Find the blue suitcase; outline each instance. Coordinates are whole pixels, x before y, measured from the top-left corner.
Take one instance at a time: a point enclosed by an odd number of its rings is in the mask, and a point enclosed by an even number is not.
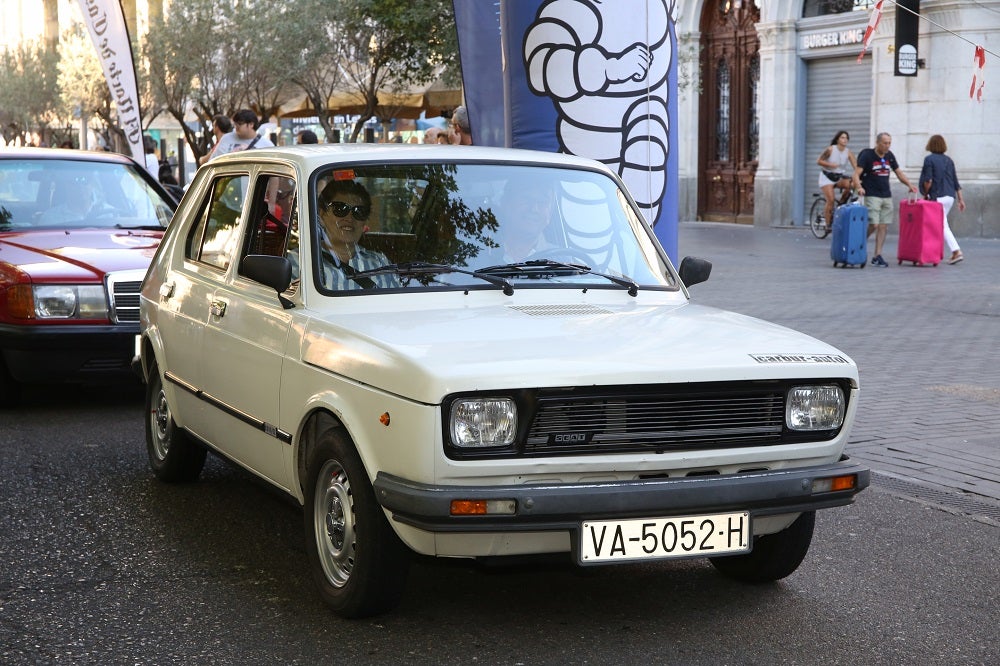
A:
[[[867,208],[863,204],[857,203],[851,203],[837,207],[832,226],[832,240],[830,252],[834,267],[841,266],[857,265],[864,269],[867,261],[867,238],[868,216]]]

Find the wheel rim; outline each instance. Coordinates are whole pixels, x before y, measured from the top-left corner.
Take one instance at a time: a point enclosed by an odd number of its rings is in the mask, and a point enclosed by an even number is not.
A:
[[[355,534],[355,520],[349,478],[339,462],[332,460],[326,462],[319,474],[314,496],[313,519],[317,550],[322,568],[328,581],[337,588],[346,584],[354,568],[356,543]]]
[[[169,451],[170,445],[170,425],[172,417],[166,397],[162,389],[158,392],[155,409],[150,412],[151,428],[153,435],[153,440],[152,444],[155,455],[161,461],[165,459]]]

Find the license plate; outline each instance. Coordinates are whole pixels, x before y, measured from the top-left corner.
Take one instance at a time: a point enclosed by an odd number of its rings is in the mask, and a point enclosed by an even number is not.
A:
[[[592,563],[701,556],[711,556],[750,551],[751,533],[749,511],[720,514],[611,521],[590,521],[582,523],[580,536],[579,557],[581,563]]]

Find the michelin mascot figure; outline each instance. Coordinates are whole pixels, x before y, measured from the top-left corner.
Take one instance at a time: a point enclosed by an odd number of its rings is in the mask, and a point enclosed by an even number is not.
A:
[[[533,94],[551,99],[557,115],[555,132],[561,152],[584,156],[603,162],[619,174],[652,225],[656,225],[667,186],[667,167],[670,142],[668,96],[673,53],[671,14],[675,0],[549,0],[541,4],[523,39],[523,63],[528,86]],[[676,220],[673,241],[663,243],[671,257],[676,255]]]

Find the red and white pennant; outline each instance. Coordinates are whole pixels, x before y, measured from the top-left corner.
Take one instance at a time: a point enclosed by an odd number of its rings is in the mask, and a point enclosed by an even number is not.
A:
[[[974,63],[974,70],[972,82],[969,93],[970,99],[974,99],[979,102],[982,102],[985,83],[984,78],[985,56],[985,48],[978,44],[975,48]]]
[[[881,19],[884,0],[878,0],[873,8],[864,34],[862,51],[857,58],[857,63],[861,62],[868,48],[873,35]]]

